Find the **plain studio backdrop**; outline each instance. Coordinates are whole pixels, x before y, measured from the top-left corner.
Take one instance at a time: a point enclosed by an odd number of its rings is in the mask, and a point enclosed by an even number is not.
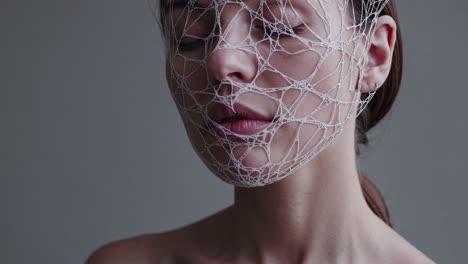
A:
[[[2,213],[0,220],[1,228],[0,263],[83,263],[86,257],[99,246],[110,241],[143,233],[163,231],[191,223],[231,204],[233,200],[233,187],[221,181],[208,171],[192,150],[165,81],[162,45],[159,31],[145,0],[133,1],[128,0],[34,1],[2,0],[0,11],[0,97],[1,137],[0,154]],[[468,254],[467,170],[468,128],[467,108],[468,88],[466,84],[468,56],[466,1],[458,0],[397,0],[405,51],[403,82],[398,99],[392,111],[370,135],[371,147],[365,149],[361,165],[379,187],[389,207],[395,229],[415,246],[438,263],[466,263]]]

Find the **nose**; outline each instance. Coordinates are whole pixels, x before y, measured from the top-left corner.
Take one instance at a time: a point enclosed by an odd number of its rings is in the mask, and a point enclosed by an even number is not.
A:
[[[224,48],[214,51],[208,58],[207,65],[212,77],[218,81],[227,80],[232,80],[237,82],[248,83],[252,82],[256,76],[257,70],[257,63],[255,55],[250,54],[246,51],[240,49],[232,48]]]
[[[249,83],[253,81],[257,73],[258,68],[257,57],[249,40],[250,23],[248,14],[244,14],[235,8],[229,9],[226,7],[220,17],[221,32],[219,37],[217,37],[217,42],[211,53],[207,56],[207,67],[212,78],[216,79],[217,81],[230,80],[238,82]]]

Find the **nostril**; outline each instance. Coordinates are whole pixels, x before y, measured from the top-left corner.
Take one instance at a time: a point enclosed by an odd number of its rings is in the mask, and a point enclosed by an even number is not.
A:
[[[234,73],[229,73],[228,76],[230,79],[233,79],[237,81],[238,80],[242,79],[242,74],[238,72],[232,72]]]

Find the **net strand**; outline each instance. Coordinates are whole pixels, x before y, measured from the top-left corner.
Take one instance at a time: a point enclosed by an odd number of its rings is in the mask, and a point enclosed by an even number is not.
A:
[[[172,94],[196,152],[212,172],[226,182],[241,187],[256,187],[271,184],[288,176],[318,155],[324,149],[343,131],[349,119],[357,117],[364,109],[376,92],[362,94],[358,88],[362,80],[363,67],[367,62],[366,52],[370,43],[369,34],[374,28],[377,17],[389,0],[361,0],[362,12],[356,13],[353,0],[262,0],[252,1],[224,0],[167,0],[160,9],[157,1],[150,0],[150,8],[161,23],[167,57],[168,77]],[[211,111],[221,105],[236,114],[238,104],[248,104],[255,110],[267,109],[271,119],[266,127],[254,133],[242,134],[235,132],[215,117],[218,113]],[[217,53],[236,61],[235,67],[244,74],[240,78],[238,72],[233,71],[235,78],[215,75],[221,57],[214,57]]]

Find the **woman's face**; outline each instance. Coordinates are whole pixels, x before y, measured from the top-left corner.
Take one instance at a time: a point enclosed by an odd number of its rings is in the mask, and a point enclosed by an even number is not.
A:
[[[272,183],[285,177],[313,158],[331,142],[343,129],[348,120],[353,120],[365,105],[357,86],[365,58],[366,36],[353,17],[352,2],[345,0],[243,0],[168,0],[166,8],[162,13],[167,47],[166,75],[169,86],[193,147],[204,162],[216,175],[225,181],[238,186],[261,186]]]

